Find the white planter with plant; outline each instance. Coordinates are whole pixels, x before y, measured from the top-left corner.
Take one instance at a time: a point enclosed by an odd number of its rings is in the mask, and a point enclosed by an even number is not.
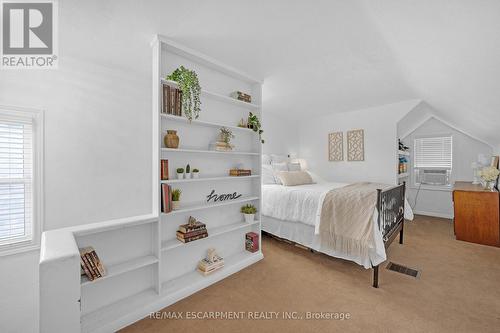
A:
[[[171,194],[172,198],[172,209],[174,210],[178,210],[180,207],[180,198],[182,191],[179,189],[174,189]]]
[[[199,178],[199,169],[195,168],[192,171],[192,178],[196,179]]]
[[[485,188],[489,189],[493,191],[497,180],[500,173],[498,169],[490,166],[491,167],[486,167],[482,169],[479,173],[479,175],[483,180],[485,183]]]
[[[241,213],[243,213],[245,221],[245,222],[249,223],[253,223],[255,219],[255,215],[257,211],[256,207],[254,205],[248,204],[246,205],[241,207]]]
[[[191,179],[191,169],[189,164],[186,165],[185,174],[185,178],[187,179]]]
[[[184,168],[177,168],[176,170],[177,174],[177,178],[180,179],[184,179]]]

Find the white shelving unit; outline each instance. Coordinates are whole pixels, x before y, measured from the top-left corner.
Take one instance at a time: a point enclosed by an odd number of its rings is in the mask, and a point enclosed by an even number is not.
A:
[[[408,172],[401,173],[399,172],[399,168],[398,166],[397,176],[397,180],[398,184],[402,184],[400,183],[407,181],[409,174]],[[397,162],[399,166],[399,160],[402,156],[406,158],[409,158],[410,156],[410,152],[408,151],[398,150],[397,155]]]
[[[148,215],[48,231],[43,234],[40,264],[40,332],[105,332],[116,331],[232,274],[262,259],[262,251],[252,253],[245,251],[245,234],[250,231],[261,234],[260,213],[253,223],[245,223],[239,208],[244,204],[252,203],[261,211],[261,184],[260,180],[261,146],[258,134],[251,129],[236,127],[240,120],[252,112],[262,119],[261,106],[261,81],[198,52],[157,35],[152,44],[153,58],[153,84],[152,137],[153,161],[152,188],[153,192],[152,213]],[[181,65],[196,71],[203,88],[201,118],[190,122],[182,117],[162,114],[162,84],[176,85],[163,79]],[[93,246],[107,270],[107,276],[91,281],[81,275],[79,248]],[[207,224],[208,237],[185,244],[176,239],[176,231],[179,225],[186,223],[190,215]],[[205,277],[196,271],[198,261],[205,257],[207,249],[214,247],[225,260],[225,267]],[[161,213],[161,184],[167,184],[182,190],[180,209],[169,213]],[[170,176],[176,176],[175,169],[189,165],[200,170],[200,178],[160,180],[160,159],[169,159]],[[233,152],[217,152],[209,149],[211,141],[215,141],[221,126],[231,129],[236,137],[232,142],[236,147]],[[163,144],[163,137],[168,129],[176,129],[180,138],[180,149],[168,149]],[[252,170],[252,176],[229,177],[229,169],[238,165]],[[243,91],[252,95],[253,103],[244,103],[228,96],[235,90]],[[237,194],[234,200],[208,201],[207,197],[213,190],[217,194]]]

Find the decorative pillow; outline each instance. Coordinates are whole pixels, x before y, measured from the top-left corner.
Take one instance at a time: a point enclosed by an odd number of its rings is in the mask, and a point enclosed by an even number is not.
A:
[[[272,164],[272,168],[275,180],[275,183],[280,184],[282,184],[280,179],[277,176],[277,172],[284,171],[288,171],[288,167],[286,162],[281,163],[277,163],[273,162]]]
[[[311,177],[313,181],[313,183],[322,183],[326,182],[325,180],[318,175],[308,170],[309,171],[306,171]]]
[[[267,154],[263,154],[262,157],[262,164],[269,165],[271,164],[271,156]]]
[[[289,159],[286,155],[278,155],[272,154],[271,157],[272,163],[286,163],[290,160]]]
[[[276,184],[276,180],[275,179],[273,170],[271,166],[272,165],[264,165],[263,163],[262,168],[262,174],[261,178],[262,184]]]
[[[301,164],[297,162],[293,162],[295,163],[288,163],[288,171],[301,171]]]
[[[292,186],[309,184],[313,184],[313,181],[311,177],[308,172],[302,171],[280,171],[276,174],[281,181],[284,186]]]

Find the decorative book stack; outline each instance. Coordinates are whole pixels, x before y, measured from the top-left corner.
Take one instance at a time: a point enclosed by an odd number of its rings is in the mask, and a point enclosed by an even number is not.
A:
[[[90,281],[100,278],[106,275],[106,271],[95,250],[91,247],[86,247],[81,249],[80,250],[81,262],[81,266],[85,274]]]
[[[229,175],[232,176],[250,176],[251,174],[251,170],[249,169],[230,169]]]
[[[176,88],[170,86],[164,83],[163,88],[163,113],[179,116],[182,116],[182,105],[181,101],[182,95],[182,91]]]
[[[244,93],[240,91],[236,91],[232,93],[231,96],[232,97],[241,101],[248,102],[246,103],[251,103],[251,95]]]
[[[170,185],[166,184],[161,184],[162,193],[161,206],[161,211],[164,213],[168,213],[172,211],[172,197],[171,192],[172,194],[172,189]]]
[[[160,171],[161,169],[161,180],[167,180],[169,179],[168,164],[168,160],[166,159],[162,159],[161,162]]]
[[[206,276],[223,267],[224,265],[224,259],[217,254],[215,250],[215,249],[212,248],[207,251],[207,257],[199,261],[197,269],[200,273]]]
[[[211,143],[210,146],[211,146],[210,149],[217,151],[232,151],[234,147],[234,146],[228,143],[221,141],[216,141],[215,143]]]
[[[176,234],[178,240],[184,243],[186,243],[200,239],[208,237],[208,232],[204,223],[197,221],[194,217],[190,216],[187,224],[180,225],[178,230]]]

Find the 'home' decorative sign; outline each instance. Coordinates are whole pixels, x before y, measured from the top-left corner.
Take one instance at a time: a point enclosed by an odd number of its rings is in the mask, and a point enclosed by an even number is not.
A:
[[[225,201],[230,200],[234,200],[239,198],[243,195],[236,192],[235,192],[231,194],[216,194],[214,189],[213,189],[209,195],[207,195],[207,203],[212,201],[215,202]]]

